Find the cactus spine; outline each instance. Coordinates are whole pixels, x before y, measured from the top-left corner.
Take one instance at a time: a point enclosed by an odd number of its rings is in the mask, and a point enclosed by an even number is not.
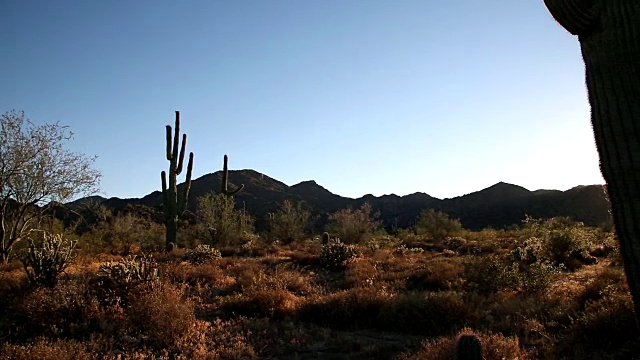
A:
[[[178,216],[182,215],[186,209],[191,183],[191,179],[193,163],[193,155],[192,151],[189,155],[185,185],[180,193],[178,193],[177,182],[177,177],[182,171],[187,139],[187,135],[183,134],[181,148],[180,145],[180,120],[179,111],[175,111],[175,132],[172,140],[172,129],[170,125],[166,125],[166,156],[170,163],[169,168],[169,182],[167,187],[167,175],[165,171],[161,171],[162,191],[163,195],[164,215],[166,230],[166,250],[170,252],[176,242],[177,226]],[[177,151],[180,146],[180,152]]]
[[[236,194],[244,188],[243,184],[235,190],[233,191],[229,191],[228,188],[228,156],[224,154],[223,171],[222,178],[221,193],[227,196],[232,196]]]
[[[483,354],[482,345],[480,340],[477,336],[470,334],[463,334],[458,337],[455,347],[455,353],[454,360],[483,360]]]

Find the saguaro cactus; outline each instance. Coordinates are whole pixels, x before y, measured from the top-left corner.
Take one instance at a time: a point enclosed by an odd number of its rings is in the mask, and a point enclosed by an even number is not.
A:
[[[233,191],[229,191],[228,188],[228,156],[224,154],[223,171],[222,178],[221,193],[226,195],[228,196],[232,196],[236,194],[244,188],[244,184],[240,185],[240,187]]]
[[[578,36],[586,69],[586,81],[591,109],[591,118],[602,174],[607,183],[615,226],[621,249],[627,279],[635,308],[636,318],[640,325],[640,0],[543,0],[553,17],[569,32]]]
[[[183,163],[187,140],[187,136],[185,133],[182,138],[182,144],[178,153],[180,142],[180,120],[179,111],[175,111],[175,132],[172,140],[172,129],[170,125],[166,125],[166,156],[170,163],[169,168],[169,183],[167,187],[166,171],[161,172],[162,189],[164,206],[164,217],[166,229],[166,247],[167,251],[171,251],[176,241],[177,227],[178,216],[182,215],[186,209],[191,184],[191,180],[193,161],[193,152],[190,153],[187,168],[186,181],[181,193],[178,195],[177,182],[177,176],[181,174],[183,167]]]

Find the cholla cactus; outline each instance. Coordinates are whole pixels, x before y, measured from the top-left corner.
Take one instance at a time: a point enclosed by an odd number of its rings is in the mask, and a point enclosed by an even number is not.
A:
[[[458,338],[455,347],[455,360],[483,360],[483,355],[482,344],[480,340],[476,335],[470,334],[461,334]]]
[[[195,249],[188,251],[185,256],[185,261],[194,264],[202,264],[212,260],[221,258],[221,252],[217,249],[209,245],[198,245]]]
[[[159,279],[158,270],[158,266],[151,256],[144,255],[140,257],[133,255],[116,262],[108,262],[100,266],[99,271],[100,275],[108,277],[114,282],[119,285],[127,285],[148,282],[154,282]]]
[[[54,234],[44,231],[42,240],[36,241],[30,238],[28,240],[28,249],[25,255],[21,260],[30,283],[35,286],[55,287],[58,281],[58,277],[70,264],[75,256],[74,251],[77,241],[71,241],[65,238],[60,234]]]
[[[321,264],[326,268],[334,270],[340,270],[345,268],[357,255],[357,251],[355,246],[342,243],[337,237],[336,239],[331,240],[326,244],[322,246],[320,257]]]

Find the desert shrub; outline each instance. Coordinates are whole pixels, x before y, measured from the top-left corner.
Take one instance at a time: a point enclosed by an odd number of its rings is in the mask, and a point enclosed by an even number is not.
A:
[[[100,266],[99,270],[99,274],[107,277],[119,284],[126,284],[147,283],[156,282],[159,278],[157,264],[151,255],[144,255],[140,257],[135,255],[131,255],[116,262],[108,262]]]
[[[12,316],[13,321],[10,326],[12,335],[20,340],[41,336],[49,338],[67,338],[84,339],[89,337],[92,333],[100,330],[100,324],[106,316],[100,309],[97,300],[88,293],[82,284],[73,282],[61,284],[53,288],[38,288],[24,297],[21,303],[15,306]]]
[[[352,329],[374,328],[378,325],[380,313],[387,307],[388,302],[393,301],[393,296],[379,289],[360,287],[339,292],[324,296],[315,296],[307,297],[298,310],[298,320],[309,322],[339,330]]]
[[[186,300],[182,289],[166,283],[161,283],[157,286],[144,285],[138,295],[130,299],[130,305],[127,309],[127,319],[132,330],[131,335],[143,340],[144,344],[154,349],[178,349],[189,333],[196,320],[195,315],[194,305],[190,300]]]
[[[408,247],[408,246],[404,244],[400,244],[399,246],[394,249],[394,253],[401,255],[420,254],[424,252],[424,249],[417,247]]]
[[[482,345],[484,360],[523,359],[527,359],[527,353],[520,348],[517,337],[506,337],[501,334],[487,333],[472,330],[466,327],[458,332],[456,336],[445,336],[434,339],[427,340],[423,342],[420,350],[413,354],[405,353],[400,355],[396,360],[449,360],[454,359],[455,349],[457,340],[460,336],[467,335],[471,335],[477,337]]]
[[[378,327],[383,330],[387,330],[433,337],[450,333],[457,330],[467,324],[473,317],[472,311],[465,303],[460,293],[454,292],[428,292],[426,293],[412,293],[398,296],[381,311],[378,321]]]
[[[597,274],[596,278],[587,283],[583,289],[576,295],[574,299],[578,304],[580,309],[583,310],[588,303],[602,299],[604,297],[609,296],[621,291],[626,291],[626,279],[624,273],[619,269],[605,268]]]
[[[341,270],[345,268],[349,262],[356,258],[357,254],[357,250],[355,246],[346,244],[340,241],[340,239],[333,239],[327,244],[322,246],[320,254],[320,262],[323,267],[334,270]]]
[[[467,281],[467,289],[481,293],[490,293],[507,290],[515,290],[527,293],[534,293],[546,289],[552,281],[554,275],[561,271],[562,267],[555,266],[549,262],[544,260],[538,260],[531,264],[524,264],[513,261],[510,259],[504,259],[497,256],[487,256],[480,259],[473,259],[466,263],[465,270],[465,277]]]
[[[299,202],[295,204],[289,200],[285,200],[280,206],[278,211],[274,213],[270,213],[268,217],[269,237],[273,240],[278,240],[285,244],[287,244],[302,238],[308,230],[311,224],[311,212],[303,207],[303,202]]]
[[[346,243],[362,243],[369,239],[373,233],[380,229],[382,223],[377,219],[380,213],[372,213],[372,207],[369,203],[365,203],[358,209],[349,208],[340,210],[328,216],[330,221],[326,226],[325,230],[341,239]]]
[[[623,359],[630,359],[640,350],[639,333],[635,322],[633,304],[628,293],[619,293],[610,295],[597,300],[588,302],[584,311],[571,326],[569,330],[569,336],[557,345],[557,353],[576,359],[610,358]]]
[[[38,338],[32,343],[25,345],[6,344],[0,347],[0,359],[5,360],[31,360],[35,359],[42,360],[89,360],[94,358],[89,353],[83,344],[72,340],[49,340],[42,338]]]
[[[451,219],[448,214],[432,209],[427,209],[422,211],[416,220],[415,229],[417,234],[427,236],[434,240],[444,240],[448,237],[453,236],[463,230],[462,226],[459,220]]]
[[[406,288],[410,291],[421,291],[425,290],[434,291],[450,290],[460,284],[461,280],[464,276],[464,267],[458,263],[450,261],[432,261],[413,271],[406,277]]]
[[[525,232],[529,234],[529,238],[525,242],[523,251],[529,254],[529,261],[541,260],[543,259],[551,262],[556,265],[563,264],[569,270],[575,270],[585,263],[595,262],[595,260],[589,253],[594,248],[598,238],[598,229],[585,227],[583,223],[577,222],[565,217],[556,217],[545,220],[533,219],[528,217],[524,220]]]
[[[234,198],[223,194],[216,194],[210,193],[198,198],[197,202],[199,222],[197,227],[199,236],[203,238],[209,244],[215,246],[227,246],[238,243],[244,234],[252,233],[254,229],[254,220],[246,211],[235,209],[235,202]]]
[[[117,262],[110,261],[99,266],[99,270],[98,277],[93,280],[91,290],[103,305],[113,305],[118,304],[124,307],[128,306],[130,297],[131,290],[143,284],[153,285],[159,281],[158,266],[154,259],[149,255],[143,255],[142,257],[130,256],[122,259]]]
[[[42,233],[42,239],[36,240],[29,238],[27,251],[21,259],[24,269],[31,284],[35,286],[39,286],[54,287],[57,283],[59,275],[70,265],[74,257],[74,249],[76,245],[76,241],[71,241],[65,238],[60,234],[52,234],[46,231]]]
[[[286,316],[290,316],[294,314],[299,302],[299,298],[287,290],[281,289],[261,289],[227,297],[220,306],[218,310],[230,315],[236,316],[259,317],[264,317],[280,319]]]
[[[220,251],[211,246],[207,245],[198,245],[195,249],[187,251],[184,258],[184,260],[193,264],[202,264],[208,262],[212,260],[222,258]]]

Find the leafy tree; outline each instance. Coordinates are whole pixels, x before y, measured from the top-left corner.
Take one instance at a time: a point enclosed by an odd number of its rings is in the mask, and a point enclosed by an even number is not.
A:
[[[95,158],[65,150],[65,144],[74,136],[67,127],[57,123],[37,125],[26,119],[24,113],[12,111],[2,114],[0,136],[0,260],[7,262],[15,244],[21,241],[36,229],[38,223],[46,216],[53,202],[65,202],[76,196],[95,194],[102,174],[93,168]]]
[[[432,209],[427,209],[422,211],[418,218],[417,218],[415,227],[417,235],[426,235],[435,240],[443,240],[452,235],[454,235],[463,229],[459,220],[450,218],[448,214]]]
[[[276,238],[285,243],[290,243],[304,236],[305,232],[308,230],[311,223],[311,215],[310,211],[304,208],[302,201],[295,204],[291,201],[285,200],[281,205],[279,210],[275,213],[269,215],[268,219],[269,231],[271,237]]]
[[[245,233],[249,233],[253,231],[253,219],[243,210],[235,209],[235,202],[233,197],[222,194],[216,194],[210,193],[197,198],[198,215],[200,222],[201,233],[204,233],[213,246],[228,246],[240,238]]]
[[[365,203],[358,209],[346,208],[329,215],[330,223],[326,225],[326,230],[331,234],[336,236],[346,243],[360,243],[364,241],[371,235],[381,227],[381,221],[377,220],[379,213],[372,213],[372,207],[369,203]]]

